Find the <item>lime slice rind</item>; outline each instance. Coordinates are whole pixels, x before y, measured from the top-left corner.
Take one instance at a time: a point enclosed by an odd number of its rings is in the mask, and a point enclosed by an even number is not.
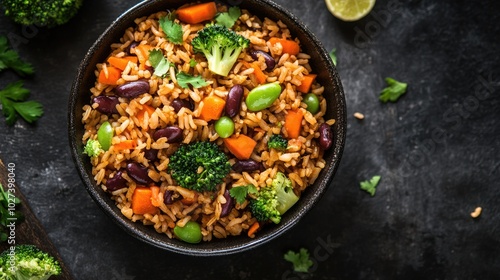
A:
[[[375,4],[375,0],[325,0],[328,10],[336,17],[344,21],[355,21],[360,19],[369,14]]]

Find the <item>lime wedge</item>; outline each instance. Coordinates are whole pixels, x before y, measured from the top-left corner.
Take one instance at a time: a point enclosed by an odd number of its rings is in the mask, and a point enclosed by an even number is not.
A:
[[[344,21],[355,21],[360,19],[368,14],[372,9],[375,3],[375,0],[325,0],[328,10],[336,17]]]

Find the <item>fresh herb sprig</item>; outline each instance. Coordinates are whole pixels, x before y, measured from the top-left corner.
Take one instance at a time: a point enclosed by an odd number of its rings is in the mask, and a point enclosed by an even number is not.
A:
[[[220,25],[224,26],[228,28],[232,28],[238,19],[241,15],[241,11],[239,7],[235,6],[229,8],[227,12],[223,12],[218,14],[215,19],[216,23]]]
[[[0,38],[0,72],[4,70],[9,68],[16,72],[18,75],[23,76],[32,75],[34,72],[33,66],[29,63],[25,62],[21,60],[18,53],[10,48],[8,42],[7,37],[2,35]]]
[[[189,87],[189,84],[193,86],[195,88],[199,88],[208,85],[207,81],[200,76],[195,76],[182,72],[180,72],[176,74],[177,83],[183,88],[185,88]]]
[[[162,18],[159,19],[159,23],[161,28],[169,41],[175,44],[182,44],[183,42],[183,33],[182,26],[174,21],[175,19],[175,13],[171,13],[166,16]]]
[[[334,65],[335,65],[336,67],[337,63],[336,48],[332,49],[329,53],[329,55]]]
[[[382,91],[379,97],[380,100],[385,103],[389,101],[394,102],[395,102],[406,92],[407,88],[407,83],[401,82],[389,77],[388,76],[385,80],[388,86],[382,90]]]
[[[291,250],[284,254],[284,259],[292,263],[294,268],[294,271],[299,272],[308,273],[309,269],[313,264],[312,260],[310,259],[308,250],[304,248],[300,248],[299,252],[295,252]]]
[[[43,108],[42,104],[36,101],[27,101],[30,93],[29,90],[23,87],[23,81],[18,81],[7,85],[4,89],[0,90],[0,102],[2,106],[2,110],[5,117],[8,125],[13,125],[16,121],[19,114],[22,118],[29,123],[33,123],[36,120],[43,115]]]
[[[369,193],[372,196],[374,196],[376,191],[376,188],[382,176],[376,175],[369,180],[365,180],[367,181],[360,182],[360,188],[365,191]]]
[[[164,56],[161,50],[157,49],[155,49],[149,52],[149,61],[153,67],[154,68],[154,72],[153,74],[159,77],[165,77],[169,70],[172,64]]]
[[[1,183],[0,186],[0,242],[6,241],[9,235],[8,228],[9,224],[21,222],[24,218],[22,212],[17,209],[21,203],[20,199],[10,192],[5,191]]]
[[[249,184],[250,185],[232,187],[229,191],[231,197],[235,198],[236,202],[239,204],[243,204],[245,201],[248,194],[254,194],[258,193],[258,192],[257,188],[253,185]]]

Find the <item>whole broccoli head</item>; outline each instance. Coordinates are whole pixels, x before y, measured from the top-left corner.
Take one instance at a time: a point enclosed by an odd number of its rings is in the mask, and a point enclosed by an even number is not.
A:
[[[285,151],[287,147],[288,143],[288,141],[280,134],[273,134],[269,139],[267,145],[268,143],[268,148],[271,148],[275,149],[279,151]]]
[[[226,77],[236,61],[242,50],[248,47],[250,41],[244,37],[223,26],[217,25],[209,25],[198,32],[196,37],[191,42],[193,49],[197,52],[202,52],[207,59],[209,68],[212,72]]]
[[[35,25],[41,27],[52,27],[66,23],[70,19],[77,13],[82,4],[83,0],[53,0],[37,1],[15,0],[2,0],[0,4],[5,11],[5,15],[11,18],[16,22],[25,25]]]
[[[271,221],[277,224],[281,221],[281,216],[297,202],[300,198],[294,193],[291,180],[286,177],[282,172],[278,172],[272,182],[270,186],[261,188],[258,193],[256,198],[251,200],[250,205],[250,209],[254,217],[259,221]]]
[[[172,176],[180,186],[200,192],[205,191],[215,191],[218,184],[222,183],[223,179],[228,175],[231,167],[227,157],[218,147],[215,143],[207,142],[197,142],[192,144],[182,145],[170,158],[168,169]]]
[[[50,276],[61,274],[61,267],[55,258],[33,245],[23,245],[25,244],[15,246],[14,251],[7,250],[0,254],[0,262],[2,269],[0,272],[0,276],[6,277],[1,279],[33,280],[44,280],[49,279]]]

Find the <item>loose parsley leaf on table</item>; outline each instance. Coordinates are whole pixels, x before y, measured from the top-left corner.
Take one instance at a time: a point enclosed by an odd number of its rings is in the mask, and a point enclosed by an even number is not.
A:
[[[336,67],[337,63],[336,48],[335,48],[331,50],[329,54],[330,57],[334,65],[335,65]]]
[[[174,22],[175,16],[174,14],[170,14],[167,16],[159,19],[159,23],[161,28],[165,34],[168,40],[169,39],[172,43],[177,44],[182,44],[183,42],[183,33],[182,26],[179,24]]]
[[[32,65],[21,60],[17,52],[9,48],[7,37],[5,36],[0,36],[0,71],[5,69],[10,68],[14,71],[21,76],[32,75],[34,72]]]
[[[163,55],[162,51],[158,49],[155,49],[149,52],[149,61],[155,70],[153,74],[159,77],[164,77],[168,72],[170,68],[171,64]]]
[[[245,201],[248,194],[256,194],[258,191],[256,187],[250,184],[251,185],[233,187],[229,190],[230,196],[234,198],[238,204],[243,204]]]
[[[406,92],[407,87],[407,83],[400,82],[392,78],[388,77],[385,80],[388,86],[382,90],[381,94],[379,97],[380,100],[385,103],[388,101],[395,102]]]
[[[217,23],[228,28],[232,28],[235,23],[241,15],[241,11],[239,7],[235,6],[228,8],[228,12],[224,12],[217,15],[215,19],[216,23]]]
[[[208,83],[200,76],[193,76],[189,74],[183,72],[179,72],[176,76],[177,82],[182,88],[186,88],[190,85],[187,84],[191,84],[194,88],[199,88],[208,85]]]
[[[9,192],[4,190],[2,184],[0,184],[0,242],[6,241],[8,237],[7,230],[8,230],[7,225],[11,222],[21,222],[24,218],[21,211],[16,210],[20,204],[21,200],[13,195],[13,194]]]
[[[29,96],[29,90],[24,88],[22,81],[18,81],[10,84],[5,88],[0,91],[0,102],[2,105],[2,110],[5,117],[8,125],[13,125],[17,119],[17,115],[19,115],[29,123],[36,121],[39,117],[43,115],[43,105],[36,101],[25,101]]]
[[[309,269],[313,264],[309,257],[309,253],[307,249],[303,248],[302,248],[297,252],[289,251],[285,254],[284,255],[284,259],[292,263],[294,267],[294,271],[299,272],[303,272],[307,273]]]
[[[374,196],[376,191],[376,188],[381,178],[381,176],[377,175],[375,176],[374,176],[369,180],[364,181],[360,183],[360,188],[365,191],[369,193],[370,193],[371,196]]]

